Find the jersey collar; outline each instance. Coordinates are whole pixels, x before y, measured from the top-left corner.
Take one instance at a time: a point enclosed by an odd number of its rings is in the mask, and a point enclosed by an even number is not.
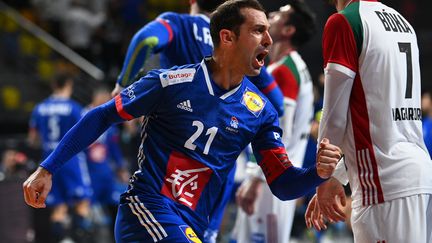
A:
[[[208,90],[210,95],[215,96],[215,90],[216,89],[220,90],[220,88],[216,86],[216,85],[212,79],[211,79],[209,71],[206,62],[210,60],[212,58],[210,57],[205,57],[200,64],[203,70],[204,75],[206,84]],[[243,83],[243,80],[237,87],[226,92],[219,96],[220,99],[225,100],[229,97],[236,93],[239,90]],[[220,92],[216,92],[217,93],[219,93]]]

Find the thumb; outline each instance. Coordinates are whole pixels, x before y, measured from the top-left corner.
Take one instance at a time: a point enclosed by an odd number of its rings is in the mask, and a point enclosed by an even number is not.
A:
[[[342,190],[339,194],[340,201],[342,206],[345,207],[346,205],[346,196],[344,191]]]
[[[323,138],[320,143],[321,146],[327,144],[329,144],[329,139],[325,138]]]
[[[36,199],[38,203],[42,205],[44,207],[46,206],[45,203],[47,196],[50,190],[48,189],[50,188],[44,187],[37,197],[37,199]]]

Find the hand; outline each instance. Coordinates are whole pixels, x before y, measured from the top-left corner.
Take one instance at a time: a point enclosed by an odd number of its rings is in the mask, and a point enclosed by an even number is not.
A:
[[[29,177],[23,184],[24,196],[25,202],[30,206],[37,208],[45,208],[46,206],[45,201],[48,194],[51,189],[52,185],[52,174],[42,167],[38,167],[38,169],[31,175]]]
[[[262,186],[263,182],[258,178],[252,177],[252,178],[245,180],[240,186],[236,193],[236,201],[240,208],[242,208],[244,212],[249,215],[253,214],[255,210],[255,204],[257,199],[261,193],[262,191]]]
[[[324,221],[324,217],[321,213],[320,208],[317,201],[317,195],[315,194],[309,203],[305,213],[305,219],[306,225],[309,229],[313,226],[316,230],[320,231],[322,229],[327,229],[327,227]]]
[[[342,152],[340,148],[339,147],[329,143],[329,139],[325,138],[320,142],[319,147],[319,149],[317,155],[317,166],[316,164],[318,174],[321,178],[326,179],[330,177],[336,167],[336,165],[341,158],[342,156]]]
[[[340,206],[346,207],[346,198],[343,186],[341,184],[338,180],[332,177],[332,178],[320,185],[317,189],[317,202],[323,216],[330,220],[332,222],[345,221],[346,215]]]
[[[124,88],[117,83],[116,82],[115,88],[112,90],[111,95],[113,97],[114,97],[120,93]]]

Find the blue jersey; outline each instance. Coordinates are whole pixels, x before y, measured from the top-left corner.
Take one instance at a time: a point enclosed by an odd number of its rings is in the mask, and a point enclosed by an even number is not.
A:
[[[429,152],[429,154],[432,154],[432,118],[428,117],[429,116],[424,116],[423,119],[422,128],[423,126],[423,136],[425,144]]]
[[[32,113],[29,125],[31,129],[36,129],[41,137],[43,153],[43,158],[46,158],[57,146],[60,140],[66,133],[81,117],[82,107],[76,102],[70,99],[62,98],[51,96],[43,101],[35,107]]]
[[[125,119],[131,119],[145,115],[145,119],[142,135],[142,142],[139,153],[139,170],[134,174],[130,189],[125,196],[138,192],[142,194],[163,195],[176,203],[182,215],[188,218],[197,218],[206,225],[211,214],[217,205],[219,199],[223,197],[225,185],[229,174],[235,166],[235,162],[241,151],[252,141],[252,146],[261,158],[265,151],[283,147],[277,113],[260,91],[246,78],[237,88],[227,92],[219,88],[210,77],[204,60],[202,63],[169,69],[151,71],[148,75],[124,90],[120,95],[116,96],[116,107],[119,115]]]
[[[118,204],[121,192],[118,190],[119,184],[116,179],[116,175],[113,168],[119,169],[124,166],[121,150],[119,144],[119,129],[115,126],[111,126],[107,131],[102,134],[99,138],[86,149],[86,153],[87,163],[92,184],[93,193],[93,201],[103,204],[112,205]],[[111,162],[115,162],[116,166],[112,166]]]
[[[70,99],[51,96],[43,101],[34,108],[30,121],[30,129],[36,129],[42,140],[43,158],[46,158],[58,145],[60,141],[64,136],[81,118],[82,108],[78,103]],[[85,162],[83,158],[83,154],[73,156],[69,161],[67,165],[60,170],[59,173],[53,176],[53,186],[47,198],[46,202],[48,206],[52,206],[63,203],[69,203],[73,204],[77,201],[90,198],[92,192],[90,186],[90,181]]]
[[[162,14],[155,20],[149,23],[137,32],[132,39],[126,55],[122,70],[118,78],[117,83],[124,87],[133,83],[136,79],[139,72],[144,66],[147,59],[153,53],[160,53],[160,68],[166,68],[195,63],[199,63],[204,57],[212,55],[213,49],[213,45],[209,29],[210,21],[206,15],[200,14],[196,15],[184,14],[180,14],[172,12],[167,12]],[[259,75],[250,79],[270,100],[280,115],[283,113],[283,96],[273,77],[272,77],[264,67]]]

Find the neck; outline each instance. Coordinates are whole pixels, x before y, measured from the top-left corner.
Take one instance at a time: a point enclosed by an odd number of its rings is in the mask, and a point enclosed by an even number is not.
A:
[[[61,98],[70,98],[71,94],[71,92],[67,89],[60,89],[62,90],[57,90],[53,92],[53,96]]]
[[[288,41],[278,41],[280,42],[275,42],[272,46],[271,50],[270,51],[270,61],[271,63],[275,62],[279,60],[293,51],[297,49]]]
[[[207,16],[211,15],[210,14],[210,13],[201,10],[196,3],[194,3],[190,6],[190,10],[189,14],[192,15],[203,14]]]
[[[229,59],[224,57],[223,53],[221,54],[216,51],[215,50],[209,65],[212,72],[212,78],[217,85],[223,89],[229,90],[239,85],[243,79],[244,75],[239,69],[232,65],[230,65]]]
[[[339,0],[336,5],[337,12],[338,11],[340,11],[347,7],[353,0]]]

